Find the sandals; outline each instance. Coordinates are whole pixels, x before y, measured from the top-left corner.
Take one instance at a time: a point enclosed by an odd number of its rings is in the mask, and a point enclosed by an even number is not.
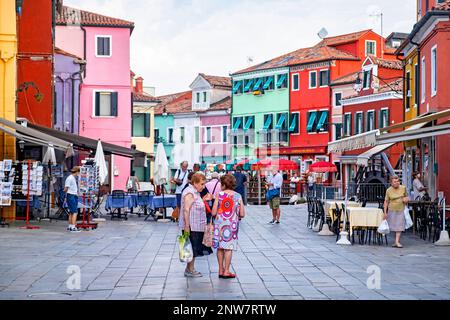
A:
[[[392,247],[401,248],[402,248],[404,247],[400,244],[393,244]]]
[[[236,274],[230,273],[228,275],[224,275],[220,276],[224,279],[227,279],[236,278]]]

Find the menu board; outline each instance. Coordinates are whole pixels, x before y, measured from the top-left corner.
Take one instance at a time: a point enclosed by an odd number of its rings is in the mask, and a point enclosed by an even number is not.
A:
[[[79,187],[80,193],[88,195],[94,195],[98,192],[99,186],[99,176],[98,167],[92,164],[88,165],[84,165],[80,168],[79,179]]]
[[[10,206],[11,204],[12,196],[13,184],[15,169],[13,166],[13,162],[9,159],[4,159],[6,160],[0,161],[0,206]]]

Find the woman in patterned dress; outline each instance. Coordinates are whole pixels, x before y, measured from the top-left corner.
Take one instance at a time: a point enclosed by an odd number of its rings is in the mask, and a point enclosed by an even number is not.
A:
[[[237,245],[239,224],[239,220],[245,216],[243,200],[240,194],[234,191],[236,180],[234,176],[230,174],[227,174],[221,177],[221,186],[222,190],[219,194],[214,203],[212,214],[215,218],[214,225],[213,248],[217,249],[217,256],[219,267],[219,278],[235,278],[236,274],[230,273],[230,268],[233,250],[237,250]]]

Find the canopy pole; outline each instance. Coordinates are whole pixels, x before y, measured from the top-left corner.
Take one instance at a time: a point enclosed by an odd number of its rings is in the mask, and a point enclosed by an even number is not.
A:
[[[440,234],[440,236],[439,240],[434,243],[435,245],[442,246],[450,246],[450,242],[449,235],[448,231],[445,229],[446,227],[445,219],[446,215],[446,200],[447,199],[443,198],[443,228]]]
[[[348,199],[348,186],[347,186],[345,194],[345,207],[342,213],[344,217],[343,222],[343,230],[339,233],[340,237],[340,238],[336,243],[336,244],[341,245],[351,245],[351,243],[348,239],[348,233],[345,228],[346,228],[346,214]]]

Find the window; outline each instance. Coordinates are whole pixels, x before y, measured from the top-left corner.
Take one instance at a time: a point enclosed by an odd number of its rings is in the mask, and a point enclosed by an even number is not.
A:
[[[343,105],[342,104],[341,100],[342,98],[342,93],[340,92],[336,92],[334,95],[334,105],[335,107]]]
[[[334,138],[335,142],[336,140],[340,140],[342,137],[342,124],[340,123],[336,123],[335,126],[335,134]]]
[[[250,90],[252,86],[254,83],[254,79],[246,79],[248,80],[244,80],[244,92],[246,93],[250,92]]]
[[[184,127],[180,127],[180,143],[185,143],[185,129]]]
[[[95,92],[95,116],[99,117],[108,116],[114,116],[114,117],[118,115],[118,92]]]
[[[244,125],[243,127],[244,131],[247,131],[254,128],[255,117],[253,116],[246,116],[244,121]]]
[[[278,89],[287,88],[287,74],[282,74],[277,76],[277,87]]]
[[[414,103],[416,107],[418,105],[419,91],[419,76],[420,78],[419,72],[419,68],[418,64],[415,64],[414,69],[414,85],[415,83],[414,92]]]
[[[167,131],[168,143],[172,143],[170,144],[174,143],[174,140],[173,135],[174,129],[172,128],[168,128]]]
[[[299,74],[293,74],[292,77],[292,91],[298,91],[299,89]]]
[[[406,81],[406,97],[405,102],[406,106],[405,107],[407,112],[410,108],[411,94],[410,76],[410,72],[408,71],[407,70],[405,79]]]
[[[318,132],[327,132],[328,130],[328,111],[319,111],[318,114],[318,122],[315,131]]]
[[[317,86],[317,72],[315,71],[311,71],[309,74],[309,88],[316,88]]]
[[[276,122],[275,129],[280,130],[287,130],[287,114],[285,113],[277,113],[276,120]]]
[[[269,130],[273,129],[273,115],[271,114],[264,114],[263,119],[263,130]]]
[[[421,102],[423,103],[425,102],[426,92],[426,72],[425,74],[426,68],[425,57],[422,58],[421,69]]]
[[[371,75],[371,71],[370,70],[366,70],[365,72],[364,70],[363,79],[363,89],[367,89],[370,88]]]
[[[371,131],[375,129],[375,115],[374,111],[368,111],[366,115],[366,131]]]
[[[329,84],[329,70],[321,70],[319,73],[319,86],[321,87],[328,86]]]
[[[435,45],[431,50],[431,96],[435,96],[437,92],[437,48]]]
[[[307,117],[307,132],[310,133],[315,132],[315,129],[317,124],[318,118],[317,120],[318,112],[316,111],[311,111],[313,112],[308,112]]]
[[[227,143],[228,141],[228,127],[226,126],[222,126],[222,141],[223,143]]]
[[[256,91],[260,90],[263,84],[264,78],[257,78],[256,80],[255,78],[255,83],[252,90],[255,91]]]
[[[155,143],[159,143],[160,142],[159,129],[154,129],[154,135]]]
[[[200,94],[198,91],[196,94],[196,103],[200,103]]]
[[[200,133],[200,129],[197,125],[194,130],[195,139],[195,143],[199,143],[200,141],[199,142]]]
[[[366,47],[365,48],[366,56],[370,54],[372,55],[376,55],[376,41],[370,41],[370,40],[365,42]]]
[[[343,130],[344,136],[350,136],[351,134],[351,119],[352,117],[351,113],[347,113],[343,115],[345,116],[344,117]]]
[[[274,76],[268,76],[264,78],[264,82],[263,89],[266,90],[274,90]]]
[[[233,125],[232,130],[234,131],[238,131],[236,130],[242,129],[243,125],[243,117],[234,117],[233,120]]]
[[[299,113],[292,113],[290,114],[289,123],[289,133],[294,134],[298,134],[299,132]]]
[[[112,55],[111,44],[111,36],[96,36],[96,56],[99,57],[109,57]]]
[[[206,102],[207,100],[207,92],[203,92],[203,102]]]
[[[379,127],[380,129],[389,126],[389,110],[387,109],[381,109],[379,115]]]
[[[362,133],[363,131],[363,113],[361,112],[357,112],[355,115],[355,130],[354,134],[356,135]]]
[[[150,137],[150,114],[142,113],[134,113],[132,116],[132,131],[133,137]]]
[[[205,131],[206,137],[206,143],[210,143],[212,142],[211,131],[211,127],[206,127],[206,133]]]
[[[243,81],[234,81],[233,90],[233,94],[241,94],[243,90]]]

